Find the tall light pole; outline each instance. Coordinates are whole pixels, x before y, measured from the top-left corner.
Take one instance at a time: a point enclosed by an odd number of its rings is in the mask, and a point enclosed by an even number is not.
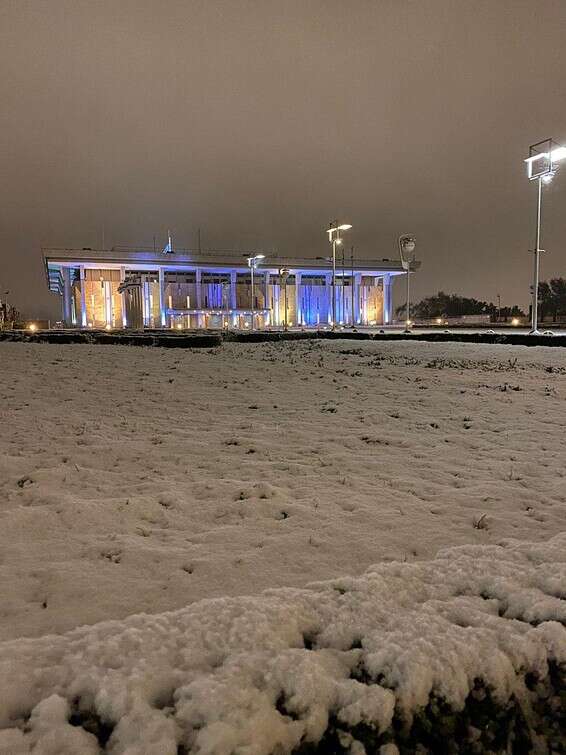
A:
[[[549,184],[555,175],[557,163],[566,158],[566,146],[557,146],[552,139],[546,139],[529,147],[529,156],[525,161],[527,165],[527,174],[530,181],[537,181],[537,201],[536,222],[533,275],[531,315],[531,335],[538,335],[538,302],[540,259],[540,253],[544,251],[540,246],[541,238],[542,204],[542,194],[543,184]]]
[[[251,271],[251,330],[254,331],[255,309],[255,302],[254,279],[254,272],[258,265],[259,261],[265,258],[265,255],[261,254],[258,254],[253,256],[247,257],[248,268],[249,267]]]
[[[329,227],[326,232],[328,233],[329,241],[332,246],[332,330],[335,330],[336,318],[336,246],[341,244],[342,240],[340,236],[340,231],[345,231],[352,228],[352,224],[344,224],[338,225],[337,220],[329,224]]]
[[[410,266],[411,262],[409,255],[414,252],[416,245],[415,237],[410,234],[404,234],[399,237],[398,241],[400,258],[403,269],[406,271],[406,322],[405,333],[410,333],[410,327],[411,323],[410,316]]]

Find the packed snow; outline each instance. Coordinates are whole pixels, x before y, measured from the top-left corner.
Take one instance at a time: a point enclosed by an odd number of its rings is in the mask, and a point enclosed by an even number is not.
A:
[[[565,427],[566,353],[561,349],[404,342],[358,342],[343,340],[248,345],[229,343],[210,351],[126,347],[0,343],[1,386],[0,481],[0,639],[43,635],[138,612],[159,613],[205,598],[258,593],[263,589],[362,573],[375,562],[428,560],[442,547],[460,544],[495,544],[508,537],[540,542],[566,529]]]

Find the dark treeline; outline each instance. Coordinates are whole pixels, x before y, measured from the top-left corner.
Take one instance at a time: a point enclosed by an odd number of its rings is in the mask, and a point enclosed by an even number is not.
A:
[[[449,294],[441,291],[436,294],[425,298],[411,307],[413,316],[422,319],[431,319],[439,317],[460,317],[466,315],[489,315],[493,318],[523,317],[524,313],[517,305],[498,308],[495,304],[455,294]],[[396,310],[399,316],[405,312],[405,305],[401,305]]]
[[[460,317],[464,315],[490,315],[493,320],[500,318],[504,320],[513,317],[524,317],[525,314],[518,305],[499,307],[494,303],[461,296],[457,294],[449,294],[441,291],[436,294],[425,298],[412,306],[412,315],[420,319],[431,319],[439,317]],[[566,278],[558,277],[539,283],[539,314],[542,319],[551,319],[555,320],[566,317]],[[405,305],[401,304],[396,310],[398,315],[402,316],[405,310]]]

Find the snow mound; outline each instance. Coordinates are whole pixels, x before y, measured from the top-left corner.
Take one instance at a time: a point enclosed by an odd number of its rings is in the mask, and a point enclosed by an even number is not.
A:
[[[365,752],[415,752],[418,746],[434,747],[435,737],[469,743],[468,752],[504,752],[521,738],[534,752],[561,751],[566,737],[565,673],[566,669],[566,533],[540,545],[507,541],[495,546],[465,546],[444,550],[431,562],[378,564],[362,575],[313,584],[304,589],[275,589],[254,597],[206,600],[178,611],[155,615],[140,615],[34,639],[13,640],[0,644],[0,753],[46,755],[105,752],[132,755],[197,753],[201,755],[349,752],[359,755]]]

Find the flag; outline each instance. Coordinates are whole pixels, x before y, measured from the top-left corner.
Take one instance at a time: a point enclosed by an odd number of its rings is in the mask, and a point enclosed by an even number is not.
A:
[[[170,231],[168,231],[168,241],[162,252],[164,254],[171,254],[173,253],[172,242]]]

